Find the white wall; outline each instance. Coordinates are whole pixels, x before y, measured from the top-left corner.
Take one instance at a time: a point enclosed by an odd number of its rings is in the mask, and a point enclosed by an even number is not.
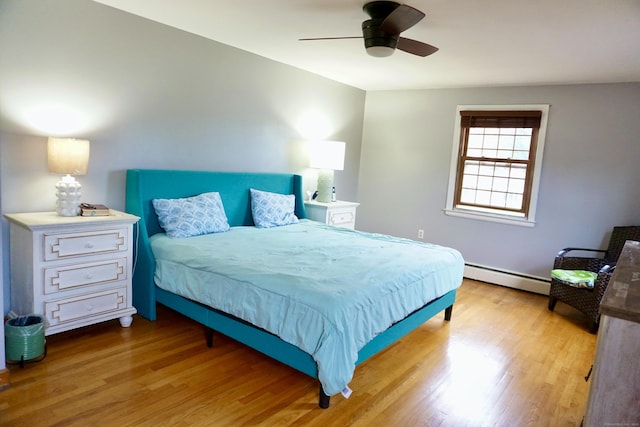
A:
[[[335,172],[336,186],[342,198],[356,199],[365,93],[361,90],[105,6],[86,0],[45,1],[39,0],[2,0],[0,6],[0,187],[2,213],[54,210],[54,184],[60,177],[46,173],[46,138],[53,133],[44,127],[62,124],[66,116],[49,124],[35,113],[54,106],[77,112],[76,127],[62,134],[91,140],[91,155],[88,174],[78,178],[83,186],[83,201],[106,204],[117,209],[124,209],[125,170],[129,168],[160,168],[308,173],[304,139],[298,128],[302,115],[315,111],[324,115],[330,127],[328,138],[347,141],[345,170]],[[2,218],[3,271],[5,310],[9,310],[8,223]]]
[[[613,225],[640,225],[640,83],[587,85],[374,92],[367,92],[359,185],[358,228],[416,239],[418,229],[425,229],[425,240],[459,249],[468,262],[534,276],[547,278],[557,251],[566,246],[597,248],[605,247]],[[535,227],[529,228],[447,216],[442,212],[445,205],[456,107],[461,104],[551,104],[550,109]]]

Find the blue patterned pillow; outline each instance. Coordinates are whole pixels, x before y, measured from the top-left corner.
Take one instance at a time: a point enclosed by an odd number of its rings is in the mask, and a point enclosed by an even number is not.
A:
[[[156,199],[152,200],[160,225],[170,238],[181,238],[220,232],[225,232],[229,230],[229,225],[220,196],[218,192],[210,192],[191,197],[175,199]]]
[[[286,195],[262,191],[250,188],[252,215],[255,226],[259,228],[267,228],[297,223],[298,219],[295,213],[295,195]]]

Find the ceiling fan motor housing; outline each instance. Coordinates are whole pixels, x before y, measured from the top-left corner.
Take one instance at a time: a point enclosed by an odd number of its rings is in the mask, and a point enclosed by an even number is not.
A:
[[[381,57],[391,56],[398,45],[399,34],[389,34],[381,29],[382,22],[401,4],[391,1],[373,1],[364,5],[363,10],[372,18],[362,23],[362,28],[365,48],[368,54],[372,56]]]

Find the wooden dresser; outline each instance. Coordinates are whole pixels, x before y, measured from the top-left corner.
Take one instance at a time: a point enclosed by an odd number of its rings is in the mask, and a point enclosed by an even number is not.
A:
[[[132,305],[133,227],[139,217],[112,210],[110,216],[81,217],[62,217],[53,212],[5,214],[10,224],[11,288],[11,310],[19,315],[36,314],[44,316],[46,325],[45,336],[91,324],[118,318],[123,327],[129,327],[136,310]]]
[[[600,306],[601,317],[594,364],[589,393],[584,426],[588,427],[603,426],[627,426],[640,425],[640,242],[627,241],[624,247]]]

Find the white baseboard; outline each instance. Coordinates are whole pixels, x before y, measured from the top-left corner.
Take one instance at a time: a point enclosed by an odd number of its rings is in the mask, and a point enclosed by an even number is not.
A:
[[[501,270],[491,267],[478,265],[466,264],[464,271],[464,277],[471,279],[517,289],[545,295],[549,295],[549,279],[538,277],[525,275],[518,273],[505,270]]]

